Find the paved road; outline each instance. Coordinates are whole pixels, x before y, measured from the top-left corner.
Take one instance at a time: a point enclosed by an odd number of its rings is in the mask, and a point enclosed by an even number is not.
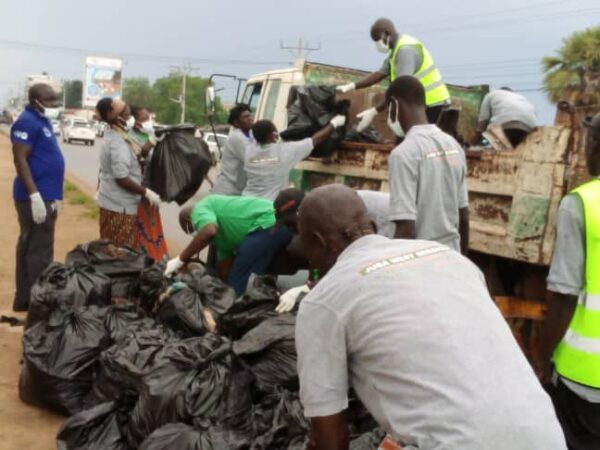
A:
[[[67,172],[74,177],[87,193],[92,193],[96,190],[98,175],[100,150],[103,143],[103,138],[97,138],[94,147],[76,143],[70,144],[60,142],[61,148],[65,157]],[[172,255],[177,254],[188,243],[190,238],[182,232],[179,226],[178,219],[178,215],[180,207],[175,203],[161,205],[161,215],[165,234],[169,247],[169,253]],[[195,202],[208,193],[208,184],[204,183],[194,198],[189,201],[189,203]],[[215,179],[216,173],[211,173],[211,179]]]

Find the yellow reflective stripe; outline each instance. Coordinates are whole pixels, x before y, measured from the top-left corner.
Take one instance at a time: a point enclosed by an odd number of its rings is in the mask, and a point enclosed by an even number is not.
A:
[[[414,76],[420,80],[421,80],[430,74],[437,70],[437,67],[433,64],[421,71]]]
[[[555,366],[557,371],[561,376],[584,385],[593,387],[600,388],[600,355],[590,353],[576,349],[561,341],[554,353]]]
[[[432,91],[440,87],[440,86],[444,86],[446,84],[441,80],[440,80],[430,84],[426,85],[425,88],[426,91]]]
[[[582,336],[600,339],[600,311],[589,310],[581,305],[577,305],[573,318],[568,329]]]

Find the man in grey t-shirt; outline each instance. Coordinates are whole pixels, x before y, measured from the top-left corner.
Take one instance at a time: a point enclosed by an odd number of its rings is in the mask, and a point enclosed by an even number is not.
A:
[[[348,406],[348,391],[351,386],[377,422],[405,450],[459,449],[464,450],[564,450],[566,446],[550,400],[541,387],[504,320],[488,294],[483,275],[470,261],[447,247],[434,242],[397,240],[376,236],[364,205],[355,192],[343,185],[330,185],[313,190],[303,201],[298,215],[300,233],[312,268],[317,269],[321,276],[319,283],[301,302],[296,325],[296,341],[301,399],[306,417],[311,418],[313,448],[348,449],[348,430],[345,412]]]
[[[534,106],[523,96],[514,92],[509,87],[505,87],[491,92],[486,95],[483,100],[480,108],[478,128],[478,132],[472,144],[477,144],[481,138],[481,134],[489,127],[497,126],[502,128],[506,136],[514,147],[520,144],[526,137],[536,127],[536,115]]]
[[[231,126],[227,141],[224,147],[220,164],[221,170],[210,193],[224,195],[241,195],[242,192],[246,185],[246,174],[244,168],[244,160],[246,148],[251,142],[250,132],[254,122],[250,109],[246,104],[240,104],[233,107],[229,114],[228,122]]]
[[[436,125],[428,124],[425,112],[424,93],[422,86],[414,77],[404,76],[397,79],[389,88],[386,95],[389,102],[389,121],[393,127],[407,133],[403,142],[391,152],[389,159],[390,181],[390,219],[396,223],[395,237],[406,239],[423,239],[436,241],[464,253],[468,252],[468,195],[466,183],[467,168],[464,151],[454,138],[440,130]]]
[[[280,192],[288,187],[290,172],[296,164],[309,156],[313,149],[328,138],[335,128],[343,126],[346,120],[345,116],[339,115],[331,119],[330,123],[310,138],[295,142],[281,142],[276,128],[272,121],[265,120],[259,121],[253,126],[252,131],[255,142],[247,148],[245,156],[244,167],[247,176],[246,187],[241,195],[259,197],[274,200]]]

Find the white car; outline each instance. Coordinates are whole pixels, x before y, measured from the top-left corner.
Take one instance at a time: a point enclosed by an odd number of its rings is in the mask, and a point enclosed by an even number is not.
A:
[[[207,144],[209,148],[214,165],[221,159],[221,154],[229,136],[223,134],[208,132],[204,132],[202,138]],[[218,147],[220,145],[220,153]],[[218,140],[218,146],[216,145]]]
[[[54,134],[58,136],[60,133],[60,122],[57,120],[51,120],[53,130]]]
[[[69,143],[76,141],[83,142],[84,144],[94,146],[96,135],[96,129],[87,121],[83,119],[70,119],[63,128],[62,142]]]

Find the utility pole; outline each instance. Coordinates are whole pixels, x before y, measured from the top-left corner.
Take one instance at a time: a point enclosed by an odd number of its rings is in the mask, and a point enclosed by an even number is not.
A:
[[[322,48],[320,43],[315,47],[311,47],[309,43],[300,38],[296,46],[289,46],[284,44],[283,40],[280,41],[280,50],[287,50],[298,60],[306,58],[310,52],[314,51],[318,51]]]
[[[181,111],[180,122],[181,124],[185,123],[186,103],[186,95],[187,77],[193,70],[189,63],[185,66],[171,66],[176,72],[182,76],[182,81],[180,94],[178,99],[171,98],[170,100],[181,105]]]

